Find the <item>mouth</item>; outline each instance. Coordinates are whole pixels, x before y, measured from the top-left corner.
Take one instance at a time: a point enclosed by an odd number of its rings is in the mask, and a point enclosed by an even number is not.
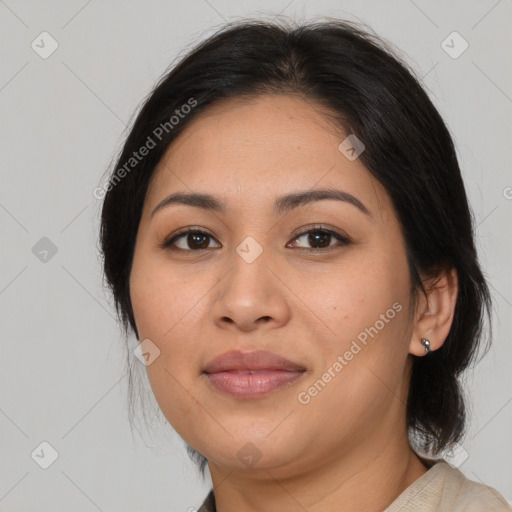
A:
[[[279,355],[264,351],[248,352],[233,351],[220,355],[205,366],[203,373],[214,390],[234,397],[246,399],[262,397],[277,389],[294,384],[306,372],[306,368]]]

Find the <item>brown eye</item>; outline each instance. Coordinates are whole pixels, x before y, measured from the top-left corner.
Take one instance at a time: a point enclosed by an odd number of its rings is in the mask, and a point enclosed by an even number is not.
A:
[[[295,237],[292,243],[295,243],[295,247],[307,249],[326,249],[338,245],[345,245],[350,242],[347,238],[336,232],[328,229],[313,229],[302,233]],[[298,242],[302,239],[304,243],[309,244],[309,247],[298,245]]]
[[[346,237],[332,230],[323,228],[315,228],[301,233],[295,237],[291,243],[292,247],[303,249],[317,250],[328,249],[337,246],[348,245],[351,241]],[[187,228],[187,229],[173,236],[162,244],[162,248],[179,250],[191,252],[205,250],[220,247],[220,244],[208,233],[197,229]],[[212,241],[218,245],[210,246]],[[309,244],[308,246],[299,245],[302,243]]]
[[[203,231],[191,229],[187,229],[186,231],[174,236],[170,239],[164,242],[163,247],[166,248],[170,248],[187,251],[193,251],[204,250],[210,248],[210,242],[214,240],[212,236]]]

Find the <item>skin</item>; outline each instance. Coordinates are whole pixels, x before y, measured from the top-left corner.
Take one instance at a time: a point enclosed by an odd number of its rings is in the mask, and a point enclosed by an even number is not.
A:
[[[162,353],[146,368],[153,392],[166,418],[183,439],[208,459],[219,512],[246,510],[381,511],[427,470],[412,450],[407,439],[405,406],[412,358],[425,356],[421,338],[430,339],[432,351],[441,346],[450,330],[457,293],[456,272],[441,273],[411,309],[410,282],[404,239],[388,193],[358,159],[350,161],[337,148],[346,135],[330,123],[318,105],[294,95],[267,95],[250,100],[224,100],[195,118],[171,145],[158,166],[149,187],[138,232],[130,281],[131,297],[140,340],[150,339]],[[298,381],[258,399],[244,400],[215,392],[201,371],[206,363],[223,352],[235,350],[269,350],[303,365],[308,370]],[[308,404],[299,403],[298,394],[308,390],[345,351],[363,330],[375,324],[396,302],[403,307]],[[350,193],[367,207],[369,216],[347,202],[324,200],[303,205],[288,213],[276,215],[273,210],[274,199],[286,193],[330,187]],[[171,192],[211,193],[227,204],[225,214],[174,203],[151,216],[153,209]],[[190,249],[185,235],[171,248],[160,247],[164,240],[188,225],[213,235],[202,244],[207,250]],[[319,249],[306,236],[295,235],[319,224],[350,238],[348,245],[326,237],[328,250]],[[264,251],[250,264],[235,251],[248,235],[254,238]],[[237,453],[250,441],[261,458],[252,466],[239,459]]]

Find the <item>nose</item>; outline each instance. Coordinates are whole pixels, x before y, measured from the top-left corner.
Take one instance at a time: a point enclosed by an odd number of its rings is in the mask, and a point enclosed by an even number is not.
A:
[[[287,288],[276,276],[277,273],[264,251],[256,260],[249,263],[237,254],[232,259],[232,267],[216,288],[212,309],[213,319],[216,325],[221,328],[244,331],[248,332],[260,328],[272,329],[284,325],[290,319],[290,306],[286,292]]]

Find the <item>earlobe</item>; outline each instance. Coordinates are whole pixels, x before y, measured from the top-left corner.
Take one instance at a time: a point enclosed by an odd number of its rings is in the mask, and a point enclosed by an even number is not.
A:
[[[423,282],[427,296],[421,295],[417,307],[415,324],[410,342],[409,353],[418,356],[425,356],[441,347],[445,341],[449,333],[453,320],[458,293],[458,281],[456,269],[452,268],[441,271],[435,278],[428,279]]]

